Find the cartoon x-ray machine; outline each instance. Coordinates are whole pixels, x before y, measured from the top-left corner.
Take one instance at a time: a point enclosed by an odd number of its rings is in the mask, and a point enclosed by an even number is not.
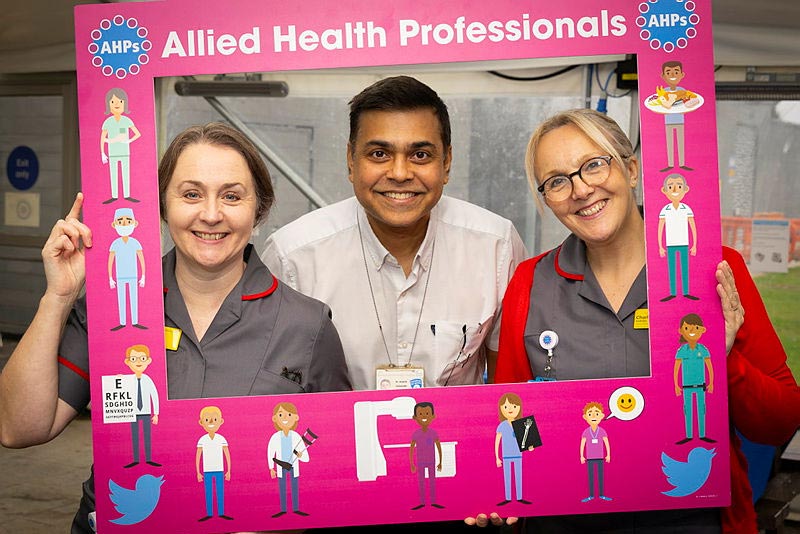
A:
[[[378,417],[389,415],[399,420],[412,419],[416,402],[413,397],[404,396],[385,401],[362,401],[354,403],[354,416],[357,476],[359,481],[375,481],[378,477],[387,475],[387,464],[382,448],[403,448],[408,449],[410,444],[394,444],[382,445],[378,435]],[[452,477],[456,475],[455,454],[456,441],[442,442],[442,471],[436,473],[436,477]]]

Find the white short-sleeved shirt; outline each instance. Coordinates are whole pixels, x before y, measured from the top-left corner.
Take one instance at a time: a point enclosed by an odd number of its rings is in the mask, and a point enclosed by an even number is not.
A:
[[[202,449],[202,456],[203,472],[215,472],[224,471],[223,458],[223,448],[229,445],[226,440],[222,435],[215,433],[213,440],[207,433],[198,440],[197,447]]]
[[[525,247],[510,221],[470,203],[443,196],[432,212],[426,235],[407,278],[398,262],[386,250],[371,230],[363,209],[354,197],[314,211],[281,228],[269,237],[262,258],[275,275],[296,290],[325,302],[332,308],[334,324],[340,334],[354,389],[375,389],[375,367],[386,363],[421,365],[425,368],[425,386],[481,383],[485,365],[485,351],[498,349],[500,303],[515,267],[526,257]]]
[[[690,207],[686,204],[680,203],[677,209],[670,203],[663,207],[659,215],[660,219],[664,220],[665,226],[665,232],[666,246],[689,246],[689,233],[688,222],[689,218],[693,218],[693,213]]]

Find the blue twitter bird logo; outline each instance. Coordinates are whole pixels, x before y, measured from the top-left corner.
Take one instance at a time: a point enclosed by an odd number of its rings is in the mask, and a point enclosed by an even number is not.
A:
[[[142,521],[151,515],[159,501],[161,487],[163,483],[163,475],[158,477],[146,474],[138,478],[135,485],[135,489],[124,488],[109,479],[110,498],[114,505],[116,511],[123,515],[119,518],[110,520],[113,523],[121,525],[132,525]]]
[[[700,489],[707,480],[711,470],[712,460],[716,453],[716,449],[706,449],[702,447],[696,447],[689,452],[686,462],[675,460],[663,452],[661,456],[662,462],[662,471],[666,475],[668,483],[672,485],[674,489],[661,493],[673,497],[681,497],[689,495]]]

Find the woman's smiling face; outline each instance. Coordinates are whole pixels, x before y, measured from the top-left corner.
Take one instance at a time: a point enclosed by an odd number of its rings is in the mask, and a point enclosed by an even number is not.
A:
[[[573,179],[573,188],[571,196],[564,200],[554,202],[545,197],[545,202],[559,221],[589,246],[609,243],[620,235],[624,235],[632,216],[638,214],[633,189],[637,182],[638,168],[634,158],[623,161],[612,159],[609,177],[600,185],[588,186],[576,175]],[[557,128],[543,135],[536,148],[534,163],[535,174],[538,185],[554,175],[568,175],[580,168],[582,164],[594,157],[608,155],[576,126],[569,124]],[[622,165],[627,165],[629,176],[625,175]]]
[[[185,148],[179,157],[165,194],[165,219],[180,259],[208,271],[217,271],[242,260],[243,251],[250,239],[256,218],[257,199],[253,177],[244,158],[236,151],[230,148],[203,143],[195,143]]]

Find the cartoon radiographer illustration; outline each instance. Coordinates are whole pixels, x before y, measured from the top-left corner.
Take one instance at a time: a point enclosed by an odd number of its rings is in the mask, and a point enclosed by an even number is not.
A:
[[[151,425],[157,425],[159,421],[159,395],[154,383],[144,372],[152,362],[149,346],[138,344],[127,348],[125,355],[125,365],[129,367],[134,374],[136,382],[135,386],[134,400],[136,411],[136,421],[130,422],[131,428],[133,456],[133,461],[123,467],[130,468],[138,465],[140,460],[139,437],[139,426],[141,422],[145,453],[145,461],[149,465],[161,468],[161,464],[152,461],[151,446]]]
[[[130,189],[130,144],[142,136],[130,118],[122,113],[129,113],[127,92],[120,88],[113,88],[107,92],[105,99],[105,113],[110,116],[103,122],[100,139],[101,157],[103,163],[109,165],[111,192],[111,197],[102,203],[107,204],[112,203],[118,199],[118,175],[121,170],[123,193],[123,197],[130,202],[140,202],[131,196]],[[106,154],[106,144],[109,148]]]
[[[199,423],[206,432],[198,441],[195,461],[197,480],[204,483],[206,515],[198,520],[202,522],[210,519],[213,515],[213,507],[214,499],[216,495],[217,511],[218,517],[228,520],[234,519],[225,514],[224,487],[224,481],[230,481],[231,469],[231,460],[228,442],[222,435],[218,433],[219,428],[224,422],[220,408],[216,406],[206,406],[201,409]]]
[[[112,289],[116,288],[118,305],[119,324],[111,328],[112,332],[127,327],[127,317],[126,310],[128,300],[130,303],[131,323],[134,328],[147,329],[147,327],[140,324],[138,319],[138,287],[145,287],[145,263],[141,243],[131,236],[138,223],[131,208],[117,208],[112,225],[119,237],[112,242],[109,249],[108,266],[109,284]],[[141,268],[141,276],[138,275]]]
[[[429,427],[436,417],[433,404],[429,402],[420,402],[415,405],[413,419],[421,427],[412,434],[409,450],[409,456],[411,467],[411,473],[417,473],[420,503],[411,509],[416,510],[423,508],[426,504],[425,493],[425,487],[426,469],[429,482],[430,507],[438,508],[445,508],[436,501],[436,472],[442,472],[442,446],[437,431]],[[438,452],[438,464],[437,460],[437,450]]]
[[[691,312],[681,319],[679,331],[681,339],[681,345],[676,354],[676,359],[674,367],[674,384],[676,396],[683,396],[683,408],[685,420],[685,438],[676,443],[680,445],[693,440],[693,399],[696,399],[697,409],[698,435],[700,440],[710,443],[717,441],[706,436],[705,422],[706,408],[706,392],[713,393],[714,385],[714,374],[710,354],[707,348],[698,342],[706,330],[700,316]]]
[[[498,506],[506,505],[511,502],[512,469],[515,486],[516,501],[523,504],[532,504],[523,498],[522,489],[522,451],[526,450],[531,451],[539,444],[538,437],[538,432],[531,432],[531,426],[536,427],[532,417],[526,418],[523,434],[520,438],[517,434],[514,422],[520,419],[522,411],[522,402],[520,397],[513,393],[506,393],[499,398],[498,407],[500,424],[497,426],[494,451],[497,468],[503,467],[505,497],[503,501],[499,502]]]
[[[271,516],[277,518],[287,513],[287,482],[291,489],[292,507],[293,513],[302,516],[308,516],[306,512],[301,511],[299,505],[299,462],[309,462],[309,457],[307,449],[317,437],[309,430],[302,436],[295,431],[299,420],[298,410],[294,404],[287,402],[283,402],[276,405],[273,410],[272,422],[277,431],[272,435],[268,443],[267,458],[271,478],[278,478],[279,488],[280,511]]]
[[[690,295],[689,262],[689,255],[695,256],[697,252],[697,231],[693,212],[690,207],[682,202],[689,189],[688,183],[683,175],[678,173],[671,173],[665,178],[661,191],[670,202],[662,208],[659,215],[658,232],[659,253],[661,257],[667,257],[669,274],[670,294],[660,300],[664,303],[676,297],[676,260],[680,257],[681,279],[682,293],[683,297],[692,300],[699,300],[696,296]],[[691,230],[691,242],[688,236]]]
[[[599,499],[606,501],[613,500],[604,494],[604,463],[609,463],[611,458],[609,441],[607,431],[599,426],[605,416],[602,403],[590,402],[583,407],[583,418],[589,425],[582,433],[580,444],[580,458],[581,464],[586,464],[588,471],[588,481],[589,495],[581,501],[588,502],[594,500],[595,494],[594,476],[597,472],[597,487]]]

